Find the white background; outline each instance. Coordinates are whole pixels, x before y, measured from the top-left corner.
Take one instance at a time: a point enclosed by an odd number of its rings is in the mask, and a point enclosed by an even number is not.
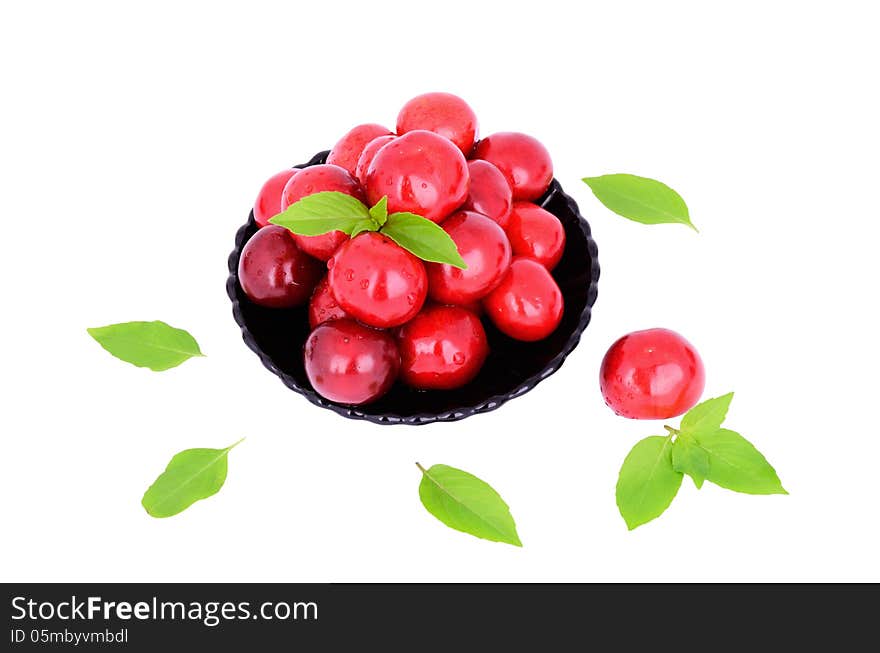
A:
[[[398,2],[220,3],[4,2],[0,17],[3,268],[0,576],[3,580],[506,581],[878,581],[878,350],[877,294],[878,180],[877,22],[866,3]],[[558,374],[493,414],[423,428],[389,428],[345,420],[289,392],[242,343],[225,294],[226,256],[264,178],[327,147],[355,123],[376,121],[391,125],[402,102],[427,89],[456,92],[476,108],[484,134],[512,128],[538,136],[553,154],[557,177],[581,204],[598,240],[602,270],[598,303],[583,342]],[[620,419],[602,404],[596,373],[606,348],[623,333],[653,325],[677,329],[697,346],[707,366],[706,397],[736,391],[727,423],[753,441],[775,466],[791,496],[754,497],[685,483],[670,510],[657,521],[627,533],[612,494],[620,462],[637,439],[661,432],[661,424]],[[511,505],[525,548],[482,541],[448,529],[428,515],[418,501],[416,461],[456,465],[489,481]],[[151,520],[140,507],[140,496],[176,451],[193,446],[220,447],[248,437],[231,455],[228,482],[218,495],[169,520]],[[104,353],[84,328],[134,319],[160,319],[192,331],[207,355],[161,375],[127,365]],[[580,176],[628,171],[664,180],[684,195],[700,235],[680,226],[645,227],[612,215],[593,198]]]

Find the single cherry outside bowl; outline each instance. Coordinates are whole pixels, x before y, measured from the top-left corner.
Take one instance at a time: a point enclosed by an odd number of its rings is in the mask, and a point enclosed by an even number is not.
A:
[[[577,205],[554,178],[546,193],[536,202],[561,220],[566,232],[566,245],[563,257],[552,273],[564,296],[565,310],[559,327],[546,339],[529,343],[513,340],[500,333],[487,319],[483,319],[490,347],[490,353],[479,375],[464,387],[446,391],[415,391],[398,382],[387,394],[375,402],[360,407],[334,403],[318,395],[309,382],[304,369],[302,350],[309,333],[307,306],[291,309],[268,309],[254,304],[245,296],[238,279],[238,265],[243,246],[257,229],[252,213],[235,237],[235,247],[228,259],[227,293],[232,302],[234,319],[240,327],[244,341],[259,357],[265,367],[283,381],[285,385],[314,404],[348,418],[366,420],[379,424],[404,424],[419,425],[442,421],[454,421],[493,410],[529,391],[556,371],[576,347],[590,321],[592,307],[596,301],[599,272],[597,249],[587,222],[580,214]],[[328,155],[327,151],[318,154],[302,167],[323,163]]]

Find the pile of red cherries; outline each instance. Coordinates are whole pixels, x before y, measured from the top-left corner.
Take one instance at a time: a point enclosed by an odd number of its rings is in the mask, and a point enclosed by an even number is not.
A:
[[[259,228],[243,248],[238,270],[240,285],[249,299],[260,306],[285,309],[307,304],[311,332],[304,346],[305,371],[314,389],[327,400],[355,406],[383,396],[397,380],[417,390],[447,390],[461,387],[476,378],[490,350],[481,319],[484,315],[505,335],[524,342],[544,339],[558,327],[563,313],[564,298],[550,273],[563,255],[566,234],[559,220],[534,202],[546,192],[554,174],[547,148],[529,135],[512,132],[495,133],[479,140],[476,114],[462,99],[448,93],[427,93],[408,101],[397,116],[396,133],[376,123],[355,126],[336,143],[324,164],[282,171],[269,179],[258,193],[253,215]],[[439,224],[454,242],[467,268],[423,261],[379,232],[364,232],[351,238],[340,230],[316,236],[297,235],[268,221],[301,198],[324,191],[344,192],[372,206],[386,196],[388,212],[411,212]]]

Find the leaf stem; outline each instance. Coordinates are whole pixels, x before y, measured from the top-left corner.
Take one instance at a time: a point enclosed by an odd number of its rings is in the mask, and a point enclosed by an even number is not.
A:
[[[418,468],[423,474],[427,474],[427,472],[422,465],[418,462],[415,463]]]
[[[665,429],[669,432],[670,436],[675,435],[677,435],[681,432],[677,429],[675,429],[667,425],[664,425],[664,429]]]
[[[229,446],[225,449],[226,452],[230,451],[246,439],[246,437],[242,437],[240,440]]]

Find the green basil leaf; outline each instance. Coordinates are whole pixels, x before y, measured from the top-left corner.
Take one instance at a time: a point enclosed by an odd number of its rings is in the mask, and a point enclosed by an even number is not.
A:
[[[270,219],[269,222],[286,228],[295,234],[307,236],[315,236],[338,230],[348,234],[364,220],[370,220],[370,213],[367,207],[358,199],[344,193],[333,191],[322,191],[302,198],[277,215]]]
[[[465,270],[467,266],[461,257],[453,240],[439,225],[416,214],[404,212],[397,212],[388,216],[387,221],[381,229],[381,233],[392,239],[400,246],[425,261],[447,264]]]
[[[224,484],[227,474],[227,457],[230,450],[239,444],[242,440],[224,449],[195,448],[182,451],[173,457],[164,471],[147,490],[142,499],[142,505],[150,516],[158,518],[169,517],[178,514],[199,500],[207,498],[217,493]]]
[[[656,180],[628,174],[610,174],[596,177],[587,177],[582,180],[590,187],[597,199],[610,210],[628,219],[645,224],[678,223],[684,224],[697,231],[690,219],[687,205],[678,193],[668,186]]]
[[[429,513],[451,528],[488,540],[522,546],[508,506],[497,492],[489,485],[480,479],[466,472],[446,465],[438,464],[427,470],[418,465],[423,474],[419,487],[419,495],[422,503]]]
[[[368,231],[377,231],[377,226],[374,220],[371,218],[358,221],[352,228],[350,233],[351,239],[363,232]]]
[[[620,470],[616,490],[616,500],[620,513],[630,530],[650,521],[661,515],[668,507],[676,496],[684,475],[674,470],[671,457],[672,445],[669,437],[659,436],[650,436],[637,443],[626,457]]]
[[[773,468],[764,457],[750,442],[734,431],[724,429],[720,429],[712,433],[702,433],[694,436],[698,443],[709,455],[709,468],[706,478],[717,485],[734,491],[751,494],[788,494]]]
[[[388,215],[387,206],[387,196],[383,196],[374,206],[369,209],[370,216],[374,220],[378,227],[382,227],[386,223]]]
[[[690,409],[682,418],[680,429],[683,433],[693,434],[705,432],[710,433],[718,430],[726,417],[734,392],[704,401]]]
[[[702,448],[689,436],[681,433],[674,443],[672,449],[672,464],[674,469],[691,477],[697,489],[701,488],[709,472],[709,453]]]
[[[108,352],[119,359],[139,367],[145,367],[155,371],[163,371],[177,366],[190,358],[203,356],[195,339],[185,330],[174,328],[161,321],[134,321],[93,328],[88,328],[87,332]]]

